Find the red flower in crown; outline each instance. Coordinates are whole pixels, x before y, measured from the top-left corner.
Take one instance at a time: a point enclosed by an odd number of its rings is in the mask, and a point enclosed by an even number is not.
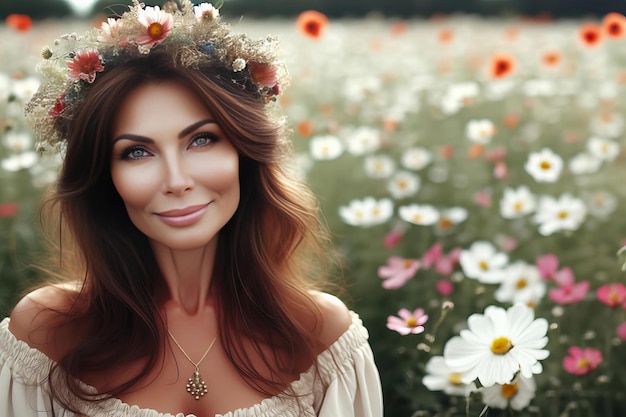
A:
[[[248,62],[248,66],[251,78],[257,84],[261,86],[273,88],[277,83],[277,74],[276,68],[271,65],[263,63],[252,62]]]
[[[64,102],[65,97],[65,93],[60,96],[60,97],[56,99],[54,107],[49,111],[49,115],[52,117],[58,117],[64,109],[65,107],[65,100]]]
[[[68,62],[67,65],[70,70],[70,78],[77,80],[81,79],[89,83],[93,83],[97,72],[101,72],[104,70],[104,66],[102,65],[98,51],[94,50],[84,50],[76,53],[76,54],[72,61]]]

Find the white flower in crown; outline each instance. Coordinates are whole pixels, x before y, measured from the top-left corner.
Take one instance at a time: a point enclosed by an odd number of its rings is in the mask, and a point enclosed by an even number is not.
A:
[[[395,167],[394,160],[390,156],[386,155],[372,155],[374,156],[369,156],[364,159],[364,167],[366,175],[370,178],[388,178],[393,174]]]
[[[503,218],[510,219],[519,218],[531,213],[536,209],[536,199],[527,186],[523,185],[516,189],[505,187],[502,198],[500,201],[500,213]]]
[[[143,28],[143,32],[138,35],[135,41],[138,45],[149,47],[166,39],[173,27],[173,15],[162,10],[157,6],[146,6],[144,9],[139,8],[137,17],[138,21]]]
[[[467,138],[474,142],[482,144],[487,144],[490,142],[496,131],[495,126],[490,120],[483,119],[481,120],[473,120],[469,122],[466,126],[466,134]]]
[[[431,162],[433,158],[432,152],[423,148],[415,147],[407,149],[403,152],[401,158],[401,162],[402,166],[408,169],[415,170],[420,170],[427,166]]]
[[[107,21],[102,23],[100,30],[97,37],[98,41],[104,43],[111,43],[115,44],[120,47],[124,47],[128,45],[129,41],[128,37],[124,30],[124,24],[122,19],[108,18]]]
[[[493,244],[487,241],[476,241],[471,245],[469,249],[464,249],[460,254],[459,262],[464,273],[468,278],[477,279],[479,282],[489,284],[501,283],[504,279],[506,273],[505,268],[508,262],[508,257],[505,253],[499,252]]]
[[[557,154],[550,149],[545,148],[538,152],[530,153],[525,166],[526,171],[538,182],[556,182],[560,176],[563,166],[563,159]]]
[[[461,330],[460,335],[450,339],[444,346],[444,356],[447,366],[461,375],[462,382],[469,383],[477,379],[485,388],[497,384],[512,384],[518,371],[524,377],[529,378],[544,371],[539,361],[549,357],[549,351],[543,349],[548,343],[547,333],[548,323],[544,318],[535,319],[533,310],[520,302],[507,310],[493,305],[486,308],[484,314],[473,314],[467,319],[468,329]]]
[[[242,58],[237,58],[233,61],[232,68],[234,72],[236,72],[243,71],[246,67],[246,61]]]
[[[316,136],[309,141],[309,145],[311,157],[316,160],[332,160],[338,158],[342,154],[344,150],[342,142],[335,136],[329,135],[325,135],[323,136]]]
[[[364,227],[374,226],[387,222],[391,217],[393,213],[393,204],[391,200],[385,198],[378,201],[372,197],[367,197],[362,200],[355,199],[350,202],[348,206],[343,206],[339,207],[339,213],[342,220],[349,225]]]
[[[619,153],[620,149],[618,143],[614,141],[597,137],[591,137],[587,143],[587,148],[590,154],[595,157],[603,161],[611,161],[615,159]]]
[[[578,175],[592,174],[597,172],[600,168],[602,164],[602,160],[586,152],[582,152],[574,156],[568,163],[568,167],[573,174]]]
[[[393,198],[398,199],[406,198],[414,195],[418,192],[421,182],[420,178],[416,175],[410,172],[404,171],[399,171],[387,182],[387,189]]]
[[[540,234],[547,236],[562,230],[573,231],[578,229],[586,217],[587,211],[586,207],[583,201],[566,193],[562,195],[557,199],[550,196],[542,196],[539,201],[538,207],[535,215],[533,219],[538,225]]]
[[[213,20],[219,18],[219,10],[215,8],[212,4],[206,3],[201,3],[201,4],[194,6],[194,14],[198,20]]]
[[[399,207],[398,214],[401,219],[411,224],[426,226],[435,224],[439,219],[440,213],[434,206],[426,205],[411,204],[409,205]]]
[[[481,389],[483,403],[491,408],[506,409],[509,407],[514,410],[521,410],[527,407],[535,396],[536,390],[536,384],[533,377],[528,378],[520,375],[518,375],[514,380],[507,384],[496,384]]]

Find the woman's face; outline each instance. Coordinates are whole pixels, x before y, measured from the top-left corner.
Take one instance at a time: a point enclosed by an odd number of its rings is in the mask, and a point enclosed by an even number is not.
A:
[[[113,130],[111,172],[114,185],[125,204],[129,216],[134,225],[154,243],[177,250],[188,250],[204,246],[216,238],[219,231],[235,213],[240,199],[238,153],[204,105],[188,89],[174,82],[163,82],[143,85],[132,91],[120,105]]]

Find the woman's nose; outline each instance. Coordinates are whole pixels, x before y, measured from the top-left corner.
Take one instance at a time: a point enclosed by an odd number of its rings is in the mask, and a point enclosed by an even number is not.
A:
[[[181,194],[193,188],[194,182],[185,163],[184,159],[179,156],[168,156],[163,159],[164,180],[163,181],[163,193],[177,195]]]

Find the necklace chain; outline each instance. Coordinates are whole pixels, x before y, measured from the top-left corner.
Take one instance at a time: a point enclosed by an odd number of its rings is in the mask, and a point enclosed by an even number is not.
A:
[[[167,331],[170,337],[189,362],[194,366],[194,371],[192,375],[188,380],[188,383],[186,387],[188,393],[198,400],[208,392],[208,389],[205,382],[200,375],[199,366],[206,357],[214,345],[217,339],[217,334],[214,338],[198,363],[193,362],[176,339],[168,329]]]

